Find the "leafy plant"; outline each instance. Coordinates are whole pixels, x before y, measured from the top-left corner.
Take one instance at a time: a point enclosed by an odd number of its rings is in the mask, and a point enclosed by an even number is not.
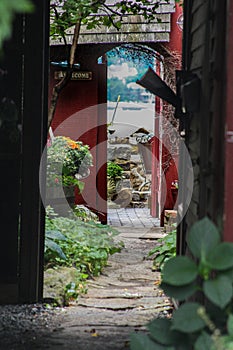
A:
[[[93,165],[92,160],[92,156],[89,150],[89,146],[84,144],[80,141],[75,141],[67,137],[62,136],[58,136],[53,139],[52,144],[49,140],[47,151],[47,185],[53,187],[70,186],[74,185],[78,186],[80,190],[83,188],[82,184],[79,180],[78,177],[86,176],[89,172],[89,168]]]
[[[81,281],[80,280],[75,282],[73,281],[67,284],[64,289],[64,299],[63,303],[68,306],[69,305],[77,299],[80,294],[85,294],[87,291],[86,284]],[[89,276],[85,276],[83,273],[82,275],[82,279],[84,280]]]
[[[79,219],[85,222],[90,222],[90,221],[94,222],[99,223],[99,219],[97,215],[97,214],[94,213],[89,209],[83,205],[75,205],[72,211]]]
[[[88,209],[83,211],[83,207],[76,206],[76,213],[78,214],[77,219],[58,216],[51,207],[46,207],[46,224],[45,247],[44,260],[46,273],[49,272],[47,279],[52,275],[54,284],[57,275],[54,271],[58,273],[64,269],[74,270],[76,274],[69,275],[68,281],[61,287],[61,277],[59,277],[59,292],[57,296],[53,301],[59,305],[67,305],[76,300],[79,295],[87,291],[86,284],[86,280],[91,276],[98,276],[101,272],[104,266],[106,266],[109,255],[120,251],[122,247],[122,243],[114,243],[114,237],[119,232],[107,225],[103,225],[98,222],[95,214],[91,215]]]
[[[176,255],[176,229],[175,229],[170,232],[164,237],[157,240],[158,245],[157,245],[150,251],[148,255],[151,256],[155,254],[154,262],[153,264],[155,269],[162,269],[164,265],[165,262]]]
[[[61,241],[66,241],[67,239],[68,238],[61,233],[62,232],[56,231],[46,231],[45,234],[45,260],[49,261],[51,258],[51,254],[56,256],[63,260],[66,260],[66,257],[58,242]]]
[[[221,242],[221,238],[216,226],[206,217],[193,225],[188,233],[187,240],[187,245],[194,259],[187,256],[177,256],[172,258],[165,263],[162,275],[162,282],[161,287],[168,296],[182,302],[181,306],[173,313],[172,319],[155,319],[147,325],[150,335],[132,334],[131,345],[132,350],[168,349],[173,350],[177,349],[212,350],[228,350],[233,349],[233,315],[232,311],[233,301],[233,243],[225,242]],[[189,297],[196,295],[195,302],[188,301]]]
[[[72,219],[64,217],[57,217],[50,208],[49,213],[46,217],[46,230],[47,234],[45,256],[45,267],[67,266],[74,267],[79,271],[90,276],[98,276],[104,266],[106,266],[109,255],[120,251],[122,247],[122,243],[115,243],[113,239],[119,232],[107,225],[103,225],[93,221],[85,222],[79,219]]]
[[[121,177],[122,175],[123,169],[117,164],[113,162],[109,161],[107,164],[107,176],[111,179],[115,181],[116,181],[116,179]]]

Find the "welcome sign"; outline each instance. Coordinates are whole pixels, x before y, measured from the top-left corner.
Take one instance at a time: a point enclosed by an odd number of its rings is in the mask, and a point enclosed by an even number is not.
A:
[[[92,80],[92,72],[88,71],[74,71],[71,76],[71,80]],[[66,72],[64,71],[55,71],[54,75],[54,79],[56,80],[60,80],[60,79],[64,78]]]

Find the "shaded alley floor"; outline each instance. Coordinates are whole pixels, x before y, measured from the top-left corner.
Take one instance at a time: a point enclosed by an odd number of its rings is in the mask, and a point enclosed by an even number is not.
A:
[[[152,260],[147,257],[148,253],[156,244],[156,239],[162,236],[161,229],[155,225],[147,227],[128,226],[118,226],[119,234],[116,239],[124,242],[125,246],[122,251],[111,256],[107,266],[99,277],[89,281],[87,294],[79,298],[78,304],[56,312],[44,328],[33,333],[29,329],[28,334],[22,332],[21,344],[18,338],[17,343],[11,347],[3,346],[0,349],[22,350],[43,349],[61,350],[65,349],[92,350],[118,350],[129,349],[129,339],[132,332],[145,330],[145,324],[155,317],[167,317],[171,310],[171,303],[161,292],[158,287],[160,276],[159,272],[152,272]]]

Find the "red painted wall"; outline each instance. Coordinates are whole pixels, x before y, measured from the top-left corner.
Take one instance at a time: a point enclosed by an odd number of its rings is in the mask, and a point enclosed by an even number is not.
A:
[[[92,71],[92,80],[88,80],[70,81],[61,93],[58,102],[54,119],[52,123],[52,128],[55,135],[64,135],[76,140],[78,139],[89,145],[93,158],[94,165],[91,169],[91,174],[84,180],[85,184],[84,190],[81,196],[76,193],[76,203],[80,204],[84,203],[95,211],[97,211],[102,222],[106,222],[107,209],[106,202],[106,166],[102,165],[106,163],[107,152],[106,147],[106,142],[107,137],[106,128],[107,117],[106,104],[106,87],[107,81],[106,76],[107,72],[105,63],[101,64],[97,64],[98,52],[94,54],[85,48],[79,47],[79,57],[76,61],[81,64],[80,71]],[[63,54],[60,47],[56,49],[55,46],[52,50],[52,60],[60,61],[64,60]],[[59,69],[51,66],[50,77],[50,96],[55,83],[54,76],[54,72]],[[96,190],[100,194],[96,197]]]
[[[170,157],[169,150],[164,145],[164,144],[168,145],[168,140],[160,140],[160,136],[158,135],[159,123],[163,123],[163,119],[156,118],[155,123],[155,132],[156,138],[153,144],[153,152],[155,163],[152,167],[154,169],[154,173],[152,175],[152,196],[151,215],[155,217],[160,215],[160,223],[162,227],[164,223],[164,209],[175,209],[176,199],[175,192],[172,187],[172,183],[176,180],[178,180],[178,171],[177,167],[178,159],[172,159],[172,160],[168,169],[163,169],[163,175],[161,179],[156,162],[156,158],[159,161],[164,163],[164,161],[169,155]],[[176,3],[176,12],[172,14],[171,19],[171,29],[170,38],[169,42],[164,44],[170,51],[175,53],[181,56],[182,52],[182,31],[179,27],[177,23],[181,17],[183,13],[183,8]],[[163,108],[163,106],[166,102],[161,103],[159,99],[156,96],[156,116],[161,115]],[[159,148],[162,147],[162,161],[159,157]],[[160,75],[160,70],[159,65],[157,65],[156,72]],[[161,184],[161,193],[158,195],[159,183]],[[159,201],[161,205],[161,213],[159,213],[158,208],[159,208],[158,203]],[[181,64],[181,60],[176,68],[179,69]],[[166,138],[166,135],[162,137]]]
[[[183,7],[178,4],[177,2],[176,6],[176,10],[171,16],[171,27],[170,38],[169,42],[164,44],[164,46],[168,47],[170,50],[179,53],[181,56],[182,50],[182,38],[183,34],[182,30],[179,26],[178,23],[181,18],[181,17],[183,14]]]

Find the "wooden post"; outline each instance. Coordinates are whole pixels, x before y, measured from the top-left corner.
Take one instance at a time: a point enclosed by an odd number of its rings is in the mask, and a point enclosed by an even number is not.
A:
[[[233,68],[232,64],[233,58],[233,2],[229,0],[228,4],[227,15],[227,31],[226,35],[227,39],[227,45],[226,50],[227,54],[226,61],[226,69],[227,73],[226,78],[226,117],[225,128],[226,132],[225,137],[225,178],[224,201],[224,241],[233,241],[233,235],[232,231],[233,225],[233,200],[232,202],[233,194],[233,183],[232,179],[233,169],[233,119],[232,111],[233,101]]]
[[[0,107],[1,111],[0,130],[0,164],[1,168],[0,177],[0,187],[1,191],[0,204],[0,230],[1,234],[0,255],[0,303],[9,303],[17,302],[18,292],[18,229],[19,223],[20,201],[19,195],[20,191],[20,152],[21,134],[18,127],[21,123],[20,107],[21,105],[21,88],[22,84],[21,80],[22,66],[21,43],[23,30],[22,17],[18,16],[15,21],[11,39],[5,43],[4,50],[0,64],[1,71],[0,74]]]
[[[162,108],[162,104],[160,98],[156,96],[155,99],[155,120],[154,129],[155,136],[153,140],[152,147],[152,163],[151,186],[151,206],[150,213],[152,217],[159,217],[160,213],[159,206],[159,200],[160,196],[159,191],[161,178],[160,174],[159,165],[159,151],[161,147],[160,136],[160,116]],[[156,65],[156,72],[159,76],[160,74],[160,68],[161,62],[157,60]]]
[[[34,0],[35,9],[32,14],[25,16],[25,37],[24,60],[24,71],[23,82],[24,86],[23,105],[23,131],[22,154],[22,178],[21,191],[22,195],[21,204],[20,258],[19,275],[19,302],[34,302],[38,301],[42,298],[43,278],[44,220],[44,209],[41,202],[39,187],[39,168],[42,152],[46,142],[47,137],[48,89],[48,78],[49,18],[49,0]]]

